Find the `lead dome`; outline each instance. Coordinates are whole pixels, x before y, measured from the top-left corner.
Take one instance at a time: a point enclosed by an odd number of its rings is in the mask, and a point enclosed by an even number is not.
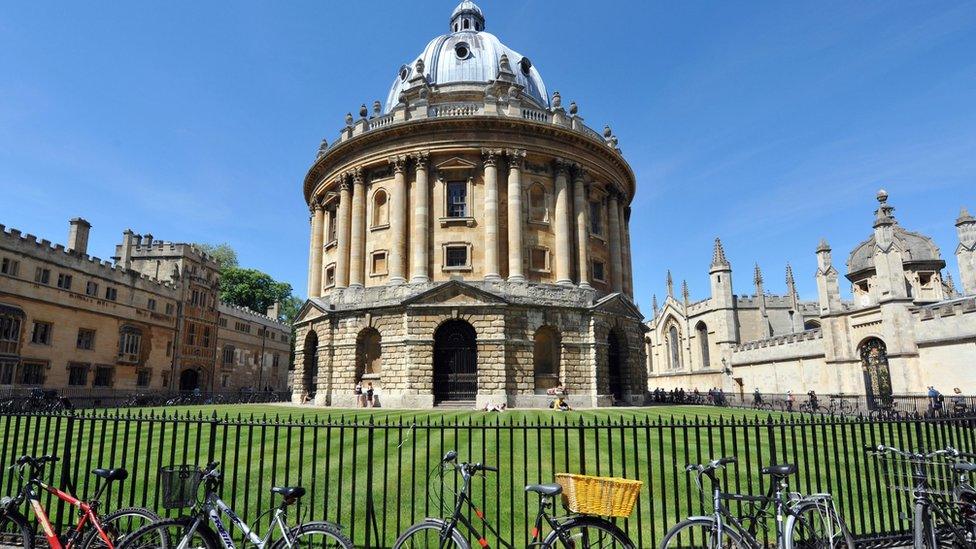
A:
[[[538,70],[529,58],[504,45],[495,35],[485,31],[485,18],[482,11],[474,2],[463,0],[452,12],[448,33],[432,39],[420,54],[398,69],[386,100],[384,113],[389,113],[400,100],[401,93],[410,87],[410,82],[419,74],[426,80],[427,84],[442,91],[462,91],[467,87],[480,89],[497,78],[503,55],[507,57],[516,82],[523,87],[523,95],[541,108],[547,108],[549,104],[546,86]],[[418,67],[424,72],[418,73]]]

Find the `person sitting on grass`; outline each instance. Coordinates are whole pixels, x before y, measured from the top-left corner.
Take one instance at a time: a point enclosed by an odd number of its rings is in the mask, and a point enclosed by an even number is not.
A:
[[[553,409],[561,411],[571,411],[572,409],[568,403],[563,395],[558,395],[551,405]]]
[[[489,402],[484,405],[483,411],[488,412],[504,412],[507,408],[507,403],[497,403]]]

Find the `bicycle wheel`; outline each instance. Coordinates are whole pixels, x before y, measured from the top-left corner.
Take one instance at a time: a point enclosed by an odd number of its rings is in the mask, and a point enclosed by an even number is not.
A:
[[[690,518],[678,523],[667,532],[661,544],[662,549],[692,548],[697,549],[742,549],[746,548],[737,532],[727,528],[721,529],[721,536],[714,518]]]
[[[914,549],[934,549],[938,547],[938,542],[934,517],[932,515],[928,504],[922,503],[916,503],[914,508],[913,521],[914,545]]]
[[[848,529],[841,518],[836,512],[831,500],[825,499],[801,504],[787,519],[784,529],[784,540],[786,549],[800,548],[805,549],[847,548],[854,549],[853,539]]]
[[[179,518],[175,519],[164,519],[148,525],[136,531],[124,539],[121,544],[116,545],[116,549],[175,549],[187,535],[195,519],[191,518]],[[223,546],[216,534],[204,523],[200,525],[189,538],[184,546],[196,549],[222,549]]]
[[[123,508],[99,517],[99,522],[111,541],[114,548],[123,542],[126,538],[145,526],[161,520],[157,514],[147,509],[141,508]],[[104,548],[108,546],[98,533],[97,529],[90,527],[83,537],[80,545],[82,549]]]
[[[555,530],[549,534],[543,544],[543,548],[578,549],[602,549],[606,548],[623,549],[636,549],[635,545],[620,528],[608,521],[597,517],[577,516],[564,522]]]
[[[339,526],[328,522],[308,522],[293,528],[290,532],[292,547],[310,549],[314,547],[325,549],[354,549],[353,543],[348,537],[344,535]],[[283,549],[289,546],[283,537],[275,543],[272,549]]]
[[[455,529],[450,532],[450,539],[441,543],[441,535],[447,524],[441,519],[426,519],[425,521],[415,524],[402,533],[394,543],[393,549],[410,549],[449,548],[470,549],[470,546],[461,534]]]
[[[31,549],[34,544],[33,532],[26,518],[18,512],[14,510],[5,510],[0,513],[0,545],[7,546],[20,546],[26,549]]]

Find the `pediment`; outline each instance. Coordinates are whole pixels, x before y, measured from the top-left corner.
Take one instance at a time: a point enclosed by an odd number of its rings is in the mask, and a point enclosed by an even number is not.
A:
[[[326,312],[324,308],[313,300],[309,299],[302,306],[299,310],[293,323],[296,325],[313,321],[326,315]]]
[[[593,310],[608,312],[615,314],[627,316],[640,320],[643,320],[643,315],[635,305],[629,300],[625,298],[619,293],[615,293],[604,297],[596,302],[592,307]]]
[[[439,286],[423,292],[404,301],[404,305],[423,305],[470,306],[504,304],[509,302],[501,296],[459,281],[450,281]]]
[[[453,157],[435,165],[435,169],[443,171],[450,170],[474,170],[479,166],[475,163],[460,157]]]

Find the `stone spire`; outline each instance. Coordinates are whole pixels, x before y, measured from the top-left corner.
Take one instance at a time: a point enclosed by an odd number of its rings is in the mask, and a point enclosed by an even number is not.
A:
[[[795,281],[792,269],[789,261],[786,265],[786,283],[788,294],[791,296],[796,294]]]
[[[659,306],[656,294],[652,294],[652,318],[656,318]]]
[[[690,295],[688,287],[686,280],[682,280],[682,295],[685,306],[687,307],[689,303],[689,299]]]
[[[714,241],[713,256],[711,266],[713,269],[723,267],[730,267],[730,264],[727,259],[720,239],[717,236]]]
[[[760,268],[757,262],[754,268],[754,283],[757,289],[757,295],[761,295],[762,293],[761,289],[763,285],[763,276]]]
[[[673,281],[670,269],[667,270],[666,283],[668,296],[672,298],[674,297],[673,285]]]
[[[950,299],[957,297],[958,293],[953,280],[951,273],[947,272],[945,278],[944,283],[946,290],[946,297]]]

